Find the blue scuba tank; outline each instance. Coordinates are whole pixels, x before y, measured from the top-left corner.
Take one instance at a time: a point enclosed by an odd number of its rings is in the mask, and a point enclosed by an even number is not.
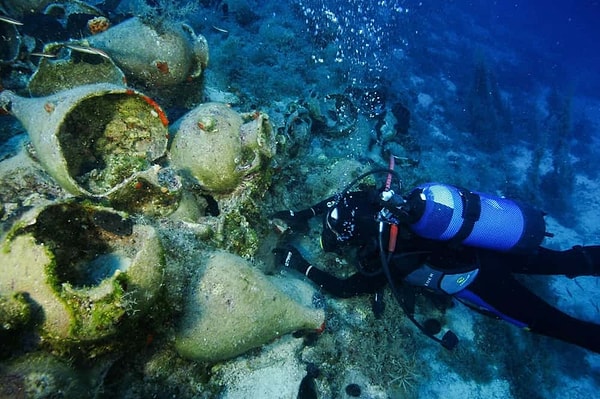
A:
[[[428,239],[448,241],[475,247],[507,252],[526,252],[534,250],[540,245],[546,234],[544,216],[543,212],[512,200],[488,194],[474,192],[450,185],[438,183],[426,183],[414,189],[407,197],[407,203],[411,216],[411,228],[415,234]]]

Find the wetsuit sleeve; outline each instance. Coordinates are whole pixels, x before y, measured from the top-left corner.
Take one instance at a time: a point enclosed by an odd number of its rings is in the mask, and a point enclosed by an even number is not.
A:
[[[333,201],[334,201],[335,197],[330,197],[314,205],[310,208],[308,209],[311,209],[314,215],[319,215],[325,213],[329,207],[329,204]]]
[[[286,221],[299,220],[305,220],[314,216],[319,215],[323,213],[328,209],[328,205],[335,197],[330,197],[308,208],[296,211],[290,210],[279,211],[275,213],[270,216],[272,218],[278,218]]]
[[[328,208],[327,204],[334,198],[331,197],[305,209],[297,211],[289,210],[279,211],[269,216],[272,219],[280,219],[286,222],[292,230],[300,231],[304,231],[308,229],[308,220],[315,216],[319,215],[325,212]]]
[[[339,278],[312,266],[309,266],[304,274],[317,285],[330,294],[337,297],[346,298],[354,296],[358,294],[371,293],[375,293],[387,283],[385,277],[382,273],[372,276],[368,276],[360,273],[356,273],[347,278],[343,279]]]
[[[307,277],[326,291],[334,296],[346,298],[355,295],[365,293],[375,293],[386,284],[385,276],[381,273],[373,275],[366,275],[361,273],[357,273],[345,279],[341,279],[317,268],[311,265],[300,253],[297,249],[291,246],[276,247],[273,251],[276,263],[288,268],[293,269]]]

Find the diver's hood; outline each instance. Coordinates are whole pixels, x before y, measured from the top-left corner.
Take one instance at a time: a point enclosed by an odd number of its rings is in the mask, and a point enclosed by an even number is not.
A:
[[[376,216],[379,211],[379,206],[377,202],[373,202],[370,193],[362,191],[348,193],[332,204],[325,216],[321,241],[324,251],[331,252],[339,252],[345,245],[359,246],[363,245],[377,235],[378,227]]]

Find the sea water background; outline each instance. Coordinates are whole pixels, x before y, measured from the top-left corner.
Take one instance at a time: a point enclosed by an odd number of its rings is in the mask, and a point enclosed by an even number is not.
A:
[[[523,199],[549,211],[548,226],[555,237],[544,244],[558,249],[573,245],[600,243],[600,186],[597,173],[600,120],[600,53],[598,49],[600,6],[597,1],[447,1],[425,1],[293,0],[285,3],[247,0],[199,2],[200,7],[185,7],[194,2],[171,0],[123,0],[118,10],[140,13],[161,4],[163,11],[186,21],[208,38],[211,54],[207,84],[238,95],[240,109],[263,109],[274,114],[284,104],[317,94],[355,92],[379,92],[386,106],[364,111],[375,119],[400,102],[411,114],[410,136],[417,142],[418,153],[402,154],[419,160],[412,179],[427,178]],[[594,398],[600,387],[600,356],[564,343],[530,335],[500,322],[490,321],[460,306],[447,310],[444,327],[452,329],[462,339],[458,351],[448,352],[417,334],[409,323],[397,335],[385,334],[394,328],[389,321],[371,321],[375,327],[364,327],[373,316],[352,308],[369,309],[363,302],[329,300],[331,323],[321,341],[331,340],[341,353],[330,352],[346,362],[324,361],[322,355],[303,354],[305,360],[321,359],[323,371],[335,364],[337,373],[323,372],[316,385],[333,397],[345,397],[344,383],[359,383],[364,389],[361,397],[476,398]],[[578,317],[600,322],[600,281],[588,277],[571,279],[555,277],[526,280],[557,305]],[[224,397],[294,397],[298,378],[279,374],[265,375],[234,367],[236,374]],[[338,146],[338,140],[314,140],[306,158],[295,161],[295,177],[308,183],[317,179],[322,169],[309,155],[358,160],[381,160],[382,154],[364,154],[351,145]],[[120,384],[114,380],[106,392],[132,398],[124,389],[128,386],[153,386],[153,395],[161,392],[157,382],[139,372]],[[192,386],[200,377],[172,370],[180,387],[164,386],[162,393],[193,392]],[[291,206],[309,206],[308,187],[296,183],[290,190]],[[397,362],[399,348],[410,353],[402,367],[386,361]],[[267,350],[285,354],[285,342]],[[198,385],[198,397],[207,397],[202,387]],[[337,190],[348,182],[339,180]],[[255,353],[243,360],[251,363]],[[558,126],[567,119],[567,128]]]

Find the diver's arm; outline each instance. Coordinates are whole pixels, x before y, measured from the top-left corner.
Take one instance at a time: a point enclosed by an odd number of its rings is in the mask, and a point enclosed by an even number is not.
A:
[[[346,298],[360,294],[371,293],[375,293],[386,284],[387,281],[384,274],[380,273],[372,276],[356,273],[347,278],[343,279],[334,276],[310,265],[304,274],[312,281],[330,294],[337,297]]]
[[[335,197],[330,197],[308,208],[301,210],[297,211],[289,210],[279,211],[272,215],[272,218],[279,218],[283,220],[288,221],[291,219],[307,219],[320,214],[324,213],[328,208],[328,204],[334,201]]]
[[[278,263],[282,264],[286,267],[291,268],[303,274],[316,284],[332,295],[338,297],[345,298],[365,293],[375,293],[386,284],[386,279],[384,273],[379,273],[375,275],[367,275],[360,273],[356,273],[345,279],[341,279],[315,267],[305,260],[296,248],[290,246],[285,248],[276,248],[274,251]]]
[[[285,231],[288,227],[296,231],[300,231],[307,230],[308,226],[308,220],[313,217],[324,213],[328,209],[328,205],[333,201],[335,197],[330,197],[308,208],[299,211],[287,210],[277,212],[269,217],[274,220],[278,219],[288,224],[281,229]]]

